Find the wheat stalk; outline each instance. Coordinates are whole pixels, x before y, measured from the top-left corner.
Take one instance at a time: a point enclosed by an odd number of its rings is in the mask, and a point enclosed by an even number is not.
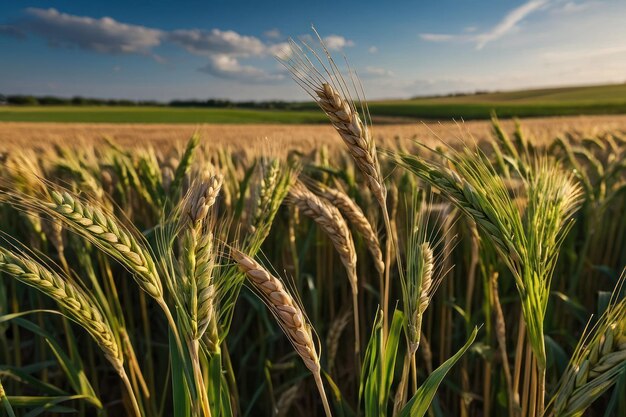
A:
[[[302,310],[280,280],[271,274],[253,259],[237,250],[231,249],[231,256],[237,263],[241,271],[245,273],[249,281],[257,291],[270,309],[307,368],[311,371],[315,379],[327,417],[331,417],[330,408],[325,393],[321,377],[321,369],[317,349],[314,342],[312,328]]]
[[[300,383],[296,383],[296,384],[287,389],[281,394],[276,403],[276,409],[274,415],[276,417],[287,417],[290,415],[289,412],[292,406],[296,401],[300,397],[302,388]]]
[[[301,182],[297,181],[289,190],[288,199],[295,206],[305,215],[317,223],[328,236],[339,255],[340,259],[346,270],[351,287],[353,299],[354,322],[355,336],[355,348],[357,356],[360,354],[360,336],[358,302],[358,281],[356,267],[356,252],[350,231],[346,223],[339,210],[312,192]]]
[[[45,205],[59,215],[74,230],[90,238],[96,244],[119,260],[133,272],[140,287],[153,297],[157,299],[162,298],[162,288],[155,264],[150,254],[128,230],[121,226],[115,218],[107,214],[103,210],[96,206],[82,202],[67,192],[60,193],[55,190],[51,190],[50,195],[52,201]]]
[[[358,282],[356,268],[356,253],[352,237],[349,229],[339,210],[313,193],[302,182],[298,181],[289,189],[288,201],[298,208],[303,214],[310,218],[321,227],[323,231],[327,234],[339,256],[347,272],[349,281],[353,292],[358,293]]]
[[[345,193],[339,190],[327,186],[320,182],[310,181],[311,189],[318,195],[322,197],[339,209],[346,218],[362,236],[365,241],[369,251],[373,258],[374,265],[379,274],[383,274],[385,267],[378,237],[369,221],[359,206]]]
[[[0,269],[20,281],[44,293],[61,305],[69,317],[88,331],[96,341],[117,371],[123,366],[122,354],[114,334],[102,313],[88,295],[69,281],[52,271],[42,266],[38,263],[24,256],[19,255],[0,246]]]
[[[255,195],[252,201],[253,201],[256,206],[253,211],[253,215],[251,219],[251,227],[255,228],[262,223],[265,211],[268,210],[272,200],[272,195],[278,183],[281,169],[279,160],[275,158],[270,159],[262,158],[260,165],[261,173],[258,186],[255,189]]]
[[[209,214],[215,203],[223,183],[223,177],[219,174],[213,175],[205,171],[192,184],[190,190],[181,203],[183,207],[182,216],[183,224],[182,251],[181,264],[183,289],[190,325],[190,339],[188,345],[193,366],[201,406],[205,415],[210,416],[210,408],[200,362],[199,351],[200,340],[211,323],[215,324],[215,304],[216,290],[212,275],[214,270],[216,253],[214,246],[212,227],[212,219]],[[218,342],[216,339],[211,341],[215,346]],[[211,337],[216,332],[211,331]]]
[[[323,83],[313,91],[318,98],[317,103],[327,115],[346,145],[358,168],[365,177],[369,188],[380,204],[385,204],[386,198],[386,189],[382,177],[374,140],[371,135],[371,130],[362,121],[353,104],[344,98],[340,92],[332,85],[328,83]]]
[[[161,281],[155,263],[149,250],[130,230],[121,224],[118,219],[94,202],[83,202],[66,191],[59,192],[41,182],[45,197],[41,198],[35,197],[22,193],[14,193],[0,190],[0,201],[6,201],[24,212],[35,211],[47,214],[62,221],[70,229],[85,238],[103,251],[116,259],[131,272],[134,279],[141,289],[153,297],[164,313],[169,325],[172,329],[177,343],[182,351],[182,345],[178,333],[178,327],[164,298]]]
[[[183,243],[184,255],[182,259],[184,275],[184,283],[188,286],[190,311],[193,339],[199,340],[205,332],[211,320],[214,316],[214,308],[215,288],[212,277],[213,270],[215,263],[215,253],[213,240],[212,225],[208,215],[216,200],[222,186],[223,180],[222,175],[214,175],[194,183],[189,194],[185,200],[184,215],[188,221],[183,236]]]
[[[605,313],[593,329],[583,335],[561,380],[559,389],[553,399],[552,416],[558,417],[579,416],[598,398],[614,384],[626,368],[626,299],[617,300],[626,275],[623,275],[615,290],[611,301]]]
[[[307,46],[308,50],[316,57],[321,70],[316,67],[301,47],[294,42],[290,44],[291,50],[289,54],[280,60],[291,73],[294,79],[316,102],[326,114],[347,147],[357,166],[366,179],[367,186],[381,205],[385,205],[386,195],[386,190],[382,176],[375,143],[372,137],[368,124],[364,122],[351,97],[347,97],[349,90],[324,44],[320,41],[322,47],[328,59],[328,68],[312,48]],[[357,95],[361,95],[355,84],[353,89]]]
[[[522,310],[532,350],[535,357],[538,374],[536,389],[537,410],[540,414],[544,412],[546,353],[543,325],[549,296],[552,275],[563,239],[572,226],[571,216],[578,208],[580,201],[580,188],[574,180],[573,173],[561,170],[560,166],[544,158],[535,160],[533,165],[522,179],[528,202],[523,209],[512,199],[502,179],[482,152],[466,150],[462,153],[456,152],[448,159],[456,171],[439,164],[428,163],[419,157],[406,154],[398,154],[401,164],[438,189],[456,205],[473,219],[477,225],[490,239],[515,278],[522,305]]]
[[[352,88],[348,87],[330,53],[318,33],[314,30],[327,60],[326,65],[316,51],[305,43],[304,45],[315,58],[320,69],[313,62],[302,48],[291,40],[289,52],[279,59],[290,72],[293,78],[315,101],[326,114],[347,147],[355,163],[365,178],[368,187],[379,204],[382,212],[387,234],[385,250],[385,272],[380,289],[383,308],[383,334],[386,339],[388,327],[390,288],[390,269],[392,248],[394,244],[393,231],[386,202],[387,192],[379,162],[375,142],[367,121],[369,114],[362,87],[356,78],[352,76]],[[400,257],[396,249],[396,258],[399,274],[403,274]],[[354,92],[361,107],[360,115],[350,91]]]
[[[414,355],[419,345],[422,319],[425,312],[430,303],[435,285],[433,285],[433,278],[434,260],[433,251],[427,241],[417,247],[415,252],[410,254],[409,257],[413,257],[415,264],[417,278],[415,284],[415,288],[417,291],[416,304],[413,308],[408,304],[407,309],[410,313],[407,317],[407,327],[409,331],[409,352]],[[407,272],[407,279],[411,279],[408,270]]]
[[[25,255],[19,254],[0,246],[0,271],[7,273],[19,281],[34,288],[48,296],[61,306],[65,315],[88,332],[103,352],[106,358],[112,365],[126,386],[136,417],[141,415],[133,389],[129,382],[124,366],[124,360],[121,346],[107,319],[102,313],[96,302],[86,293],[70,281]]]

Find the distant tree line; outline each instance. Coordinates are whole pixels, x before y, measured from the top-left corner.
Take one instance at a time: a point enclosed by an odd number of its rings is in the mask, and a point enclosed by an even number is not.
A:
[[[4,95],[0,94],[0,104],[9,105],[32,106],[40,105],[43,106],[61,106],[65,105],[72,106],[160,106],[183,107],[226,108],[274,109],[301,109],[305,104],[299,103],[283,101],[233,101],[226,99],[215,99],[199,100],[195,99],[185,100],[172,100],[168,102],[160,102],[153,100],[104,99],[82,97],[78,96],[70,98],[51,96],[15,95]]]

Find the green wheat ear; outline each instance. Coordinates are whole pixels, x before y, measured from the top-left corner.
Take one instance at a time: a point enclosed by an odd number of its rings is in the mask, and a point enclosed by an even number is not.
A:
[[[51,298],[61,307],[64,315],[87,331],[102,351],[107,359],[114,368],[126,386],[137,417],[141,415],[134,392],[124,368],[124,361],[123,352],[118,335],[114,333],[110,324],[98,304],[92,296],[77,286],[69,279],[58,274],[27,255],[0,247],[0,270],[21,282],[34,288]]]
[[[626,368],[626,299],[620,296],[623,284],[626,279],[626,270],[624,270],[607,309],[593,328],[583,334],[561,379],[558,390],[552,400],[551,416],[559,417],[580,416],[597,399],[601,396],[615,384]]]

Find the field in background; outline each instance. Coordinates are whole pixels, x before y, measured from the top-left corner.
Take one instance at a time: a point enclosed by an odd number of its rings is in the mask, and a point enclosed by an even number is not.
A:
[[[10,123],[0,123],[0,151],[18,147],[38,148],[56,144],[67,145],[93,144],[102,143],[104,138],[112,138],[122,146],[153,145],[158,147],[186,141],[194,132],[198,132],[203,143],[207,146],[266,150],[277,149],[294,149],[309,151],[323,145],[331,147],[343,145],[337,134],[329,125],[244,124],[240,125],[216,124],[122,124],[52,123]],[[491,124],[486,121],[469,121],[461,124],[452,122],[438,123],[411,123],[388,125],[375,125],[373,131],[378,143],[384,146],[394,143],[398,139],[409,141],[415,139],[432,144],[439,138],[447,143],[457,143],[462,138],[473,138],[479,141],[491,134]],[[541,118],[525,119],[522,125],[525,132],[539,140],[550,140],[566,132],[593,135],[605,132],[617,131],[626,132],[626,115],[614,116],[596,116]],[[509,131],[513,131],[513,122],[504,120],[503,125]]]
[[[318,111],[296,111],[194,108],[150,107],[143,107],[71,106],[6,106],[0,108],[0,121],[31,122],[88,123],[227,123],[233,124],[252,123],[289,123],[293,124],[306,123],[323,123],[325,115]]]
[[[411,121],[422,119],[449,120],[454,119],[459,120],[488,119],[492,111],[496,111],[499,117],[535,117],[612,114],[626,114],[626,84],[585,87],[575,87],[527,90],[497,93],[476,94],[461,96],[420,98],[409,100],[370,101],[369,108],[374,118],[384,122]],[[10,106],[0,107],[0,121],[35,122],[129,123],[227,123],[231,124],[254,123],[322,123],[326,120],[314,103],[293,104],[295,110],[257,110],[238,108],[228,109],[204,108],[142,107],[70,106]]]

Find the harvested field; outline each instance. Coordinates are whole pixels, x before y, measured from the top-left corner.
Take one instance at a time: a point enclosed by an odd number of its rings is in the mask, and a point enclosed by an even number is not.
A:
[[[6,122],[0,124],[0,150],[5,151],[13,146],[34,148],[58,145],[74,146],[83,144],[102,143],[105,137],[111,138],[123,146],[151,145],[157,147],[185,141],[195,132],[199,133],[201,138],[208,146],[227,146],[233,149],[249,147],[250,141],[257,142],[266,138],[274,146],[285,147],[307,151],[322,145],[333,147],[342,145],[332,127],[325,125],[248,124],[244,125],[212,124],[199,125],[195,124],[128,124],[36,123]],[[491,124],[487,121],[390,124],[374,126],[374,134],[381,145],[386,145],[396,138],[429,141],[437,136],[449,143],[453,143],[468,132],[478,140],[484,139],[491,131]],[[564,132],[594,135],[610,131],[626,131],[626,115],[623,116],[589,116],[524,119],[522,125],[527,134],[539,140],[550,140]],[[502,121],[504,129],[513,130],[513,121]]]

